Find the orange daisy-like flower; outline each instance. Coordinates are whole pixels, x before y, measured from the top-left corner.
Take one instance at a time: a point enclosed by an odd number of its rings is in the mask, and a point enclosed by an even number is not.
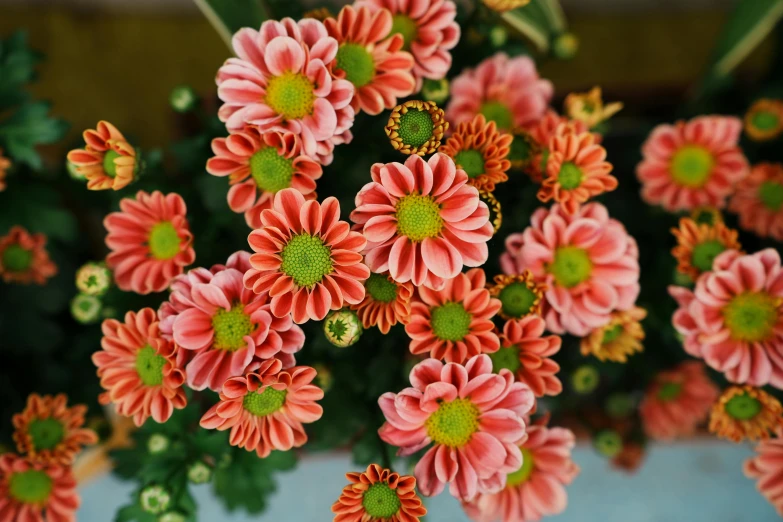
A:
[[[493,191],[496,184],[507,181],[508,177],[506,173],[511,166],[511,161],[507,159],[513,139],[512,135],[499,132],[494,121],[487,121],[483,115],[478,114],[471,120],[460,123],[439,151],[451,157],[457,166],[466,172],[468,176],[468,183],[478,188]]]
[[[52,463],[34,462],[27,458],[7,453],[0,456],[0,519],[4,522],[75,522],[80,500],[76,489],[77,483],[70,467]]]
[[[363,473],[347,473],[346,477],[351,484],[345,487],[340,497],[332,506],[332,511],[335,515],[333,522],[369,522],[373,521],[394,522],[419,522],[419,517],[423,517],[427,512],[415,490],[417,480],[411,476],[405,476],[371,463]]]
[[[502,305],[498,313],[504,320],[519,319],[531,315],[541,315],[544,293],[548,289],[545,283],[537,283],[530,271],[526,270],[521,274],[509,275],[495,275],[494,284],[489,287],[490,295],[500,300]]]
[[[46,280],[57,273],[57,267],[51,260],[45,248],[47,237],[40,233],[31,234],[21,226],[13,226],[6,236],[0,237],[0,275],[4,281],[24,284],[35,283],[41,285],[45,284]]]
[[[12,420],[15,430],[13,437],[20,453],[27,454],[32,461],[68,465],[72,464],[76,455],[84,446],[97,443],[98,438],[94,431],[83,427],[87,406],[79,405],[67,408],[67,395],[61,394],[54,396],[47,395],[41,396],[34,393],[28,397],[26,408],[20,413],[13,416]]]
[[[549,109],[542,118],[527,126],[518,133],[523,136],[525,140],[519,140],[515,137],[515,142],[512,146],[511,161],[518,160],[522,155],[525,170],[534,182],[540,183],[546,173],[551,141],[554,136],[563,134],[567,132],[574,132],[578,134],[590,131],[585,123],[579,120],[571,120],[553,110]],[[595,143],[601,143],[601,134],[593,133]]]
[[[567,214],[574,214],[580,205],[592,197],[617,188],[618,180],[610,174],[613,166],[606,160],[606,150],[600,145],[596,144],[594,136],[590,132],[577,133],[572,130],[556,134],[550,142],[545,174],[541,187],[537,194],[539,200],[546,203],[552,200],[558,202]]]
[[[11,166],[11,161],[7,158],[3,156],[3,151],[0,147],[0,192],[4,191],[6,187],[6,181],[7,171]]]
[[[497,299],[492,298],[486,288],[486,278],[483,269],[472,269],[465,273],[461,273],[446,282],[442,290],[436,291],[423,286],[418,287],[418,299],[412,304],[410,321],[405,328],[406,332],[411,339],[410,352],[416,355],[429,353],[430,357],[456,363],[461,363],[478,354],[496,352],[501,345],[492,320],[501,307],[501,302]]]
[[[760,163],[752,168],[750,174],[736,185],[734,193],[729,202],[729,210],[739,215],[739,226],[762,237],[770,237],[779,241],[783,241],[783,164]]]
[[[729,228],[721,222],[714,225],[698,224],[690,218],[681,218],[679,228],[672,228],[671,231],[677,241],[677,246],[672,249],[671,253],[678,262],[677,270],[689,276],[694,280],[702,273],[712,270],[714,258],[726,250],[740,250],[741,246],[738,240],[738,231]]]
[[[728,439],[736,443],[746,439],[754,441],[767,439],[779,429],[783,427],[783,405],[774,397],[759,388],[744,386],[732,386],[726,389],[712,408],[709,425],[709,430],[719,437]]]
[[[569,118],[581,121],[591,128],[609,119],[623,108],[623,104],[619,102],[604,104],[602,97],[602,92],[601,88],[596,86],[586,93],[571,93],[567,95],[564,101],[564,109]]]
[[[746,134],[752,139],[756,141],[768,141],[777,138],[783,131],[783,100],[773,99],[759,99],[749,108],[744,118],[744,129]]]
[[[105,121],[100,121],[95,130],[91,129],[84,131],[83,136],[86,145],[84,149],[75,149],[69,152],[67,158],[69,162],[75,165],[77,172],[87,179],[87,189],[92,190],[120,190],[135,180],[140,170],[140,159],[135,148],[129,144],[120,131],[110,123]]]
[[[613,311],[611,320],[606,326],[594,329],[590,334],[582,339],[580,345],[581,353],[586,356],[591,354],[601,361],[607,360],[620,363],[625,363],[630,355],[643,351],[643,341],[645,333],[640,321],[647,316],[647,311],[639,307],[634,307],[627,311]]]
[[[414,288],[410,282],[400,283],[393,280],[388,273],[382,274],[372,273],[364,283],[366,292],[363,301],[357,304],[351,305],[351,309],[355,311],[365,329],[376,325],[382,333],[387,334],[391,327],[398,323],[406,324],[409,320],[411,308],[411,299]]]

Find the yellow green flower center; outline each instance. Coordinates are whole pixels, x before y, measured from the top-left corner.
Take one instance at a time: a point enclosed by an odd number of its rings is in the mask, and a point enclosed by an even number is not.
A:
[[[155,349],[148,345],[139,350],[136,357],[135,368],[140,379],[145,386],[157,386],[163,384],[163,368],[166,363],[165,357],[159,355]]]
[[[254,331],[255,327],[250,318],[244,311],[244,305],[240,304],[236,304],[230,310],[218,309],[212,318],[212,325],[214,333],[214,341],[213,346],[218,349],[232,352],[243,348],[247,345],[243,338],[249,335]]]
[[[352,83],[355,87],[360,88],[370,83],[373,79],[375,75],[375,63],[372,56],[363,45],[352,43],[344,43],[338,50],[336,57],[336,69],[345,71],[346,79]]]
[[[660,387],[657,394],[659,399],[666,402],[674,400],[678,398],[682,390],[682,384],[678,382],[664,382]]]
[[[275,147],[264,147],[252,155],[250,159],[250,166],[251,174],[259,189],[266,192],[275,193],[281,190],[289,187],[294,173],[293,160],[280,155]]]
[[[313,113],[315,97],[313,84],[303,73],[287,72],[282,75],[270,79],[266,88],[265,102],[269,107],[286,120],[300,119]]]
[[[701,146],[691,145],[680,148],[674,155],[671,162],[671,175],[674,182],[682,186],[693,188],[699,188],[705,185],[713,171],[715,160],[711,152]]]
[[[310,287],[322,281],[323,277],[332,272],[333,268],[330,247],[326,246],[320,238],[306,234],[300,234],[292,237],[281,253],[282,260],[281,270],[293,279],[295,284],[301,287]]]
[[[578,166],[571,162],[564,162],[561,166],[558,176],[558,182],[564,190],[572,190],[577,188],[581,185],[583,177],[583,172]]]
[[[758,111],[751,118],[751,125],[757,129],[764,131],[769,131],[777,129],[781,124],[780,118],[776,113],[767,111]]]
[[[467,312],[461,303],[453,302],[449,302],[433,309],[431,315],[431,324],[432,330],[436,337],[443,340],[456,342],[462,340],[469,333],[472,316],[469,312]]]
[[[538,297],[526,284],[518,282],[514,282],[503,288],[498,295],[498,299],[502,302],[502,312],[509,317],[520,318],[530,314],[534,305]]]
[[[428,435],[435,443],[454,448],[462,447],[470,441],[474,433],[478,431],[479,423],[478,418],[481,412],[468,398],[462,399],[458,398],[450,402],[443,402],[435,412],[431,414],[425,423],[425,427]]]
[[[469,178],[475,178],[480,176],[485,173],[485,164],[483,156],[479,151],[471,149],[460,151],[455,155],[454,160],[457,165],[465,171]]]
[[[500,347],[496,352],[488,354],[492,362],[493,370],[494,373],[499,373],[499,370],[506,369],[513,373],[515,373],[521,366],[519,355],[520,349],[516,346]]]
[[[103,169],[107,176],[111,178],[116,178],[116,165],[114,162],[115,159],[121,156],[121,154],[112,149],[108,149],[105,154],[103,161]]]
[[[602,344],[607,344],[612,342],[619,338],[624,331],[624,325],[620,324],[617,324],[605,330],[604,331],[602,340]]]
[[[757,416],[762,411],[763,407],[762,403],[760,401],[746,393],[742,393],[731,398],[725,405],[725,411],[728,415],[737,420],[744,421],[750,420]]]
[[[47,450],[52,450],[63,440],[65,433],[65,428],[60,420],[50,417],[49,418],[35,419],[28,424],[28,433],[32,440],[32,445],[36,451]]]
[[[532,473],[534,468],[534,461],[531,450],[524,448],[520,448],[523,460],[520,469],[512,473],[507,475],[507,487],[512,488],[517,486],[527,481]]]
[[[765,181],[760,186],[758,194],[759,198],[765,207],[774,212],[780,211],[783,206],[783,184],[781,183],[770,181]]]
[[[622,438],[615,430],[604,430],[595,435],[593,443],[597,451],[602,455],[608,458],[611,458],[615,456],[622,450],[623,444]]]
[[[284,406],[287,390],[277,390],[269,386],[261,392],[251,392],[246,395],[243,400],[243,408],[255,416],[261,417],[269,415],[279,410]]]
[[[433,137],[433,131],[435,126],[431,115],[428,111],[410,108],[407,112],[400,115],[398,134],[403,143],[411,147],[421,147]]]
[[[408,237],[411,241],[418,242],[430,237],[435,237],[439,235],[443,227],[443,220],[440,214],[440,206],[432,196],[412,194],[403,197],[396,204],[397,229],[400,234]]]
[[[588,253],[585,249],[573,246],[564,246],[556,249],[553,262],[546,266],[546,270],[552,274],[558,286],[570,289],[588,280],[591,276],[593,266]]]
[[[3,267],[6,271],[13,272],[25,272],[31,267],[33,259],[33,251],[24,248],[17,244],[11,244],[3,251],[2,258]]]
[[[418,26],[416,22],[408,16],[403,14],[394,14],[392,21],[392,28],[389,34],[394,34],[398,33],[402,35],[404,41],[403,50],[410,51],[412,42],[414,42],[418,35]]]
[[[513,126],[513,116],[511,111],[505,103],[495,100],[491,100],[489,101],[485,101],[481,106],[479,112],[489,121],[494,121],[499,130],[510,130]]]
[[[765,292],[749,292],[735,296],[722,310],[725,324],[731,334],[731,339],[749,342],[759,342],[770,338],[774,333],[774,327],[778,320],[780,302]]]
[[[722,242],[718,240],[708,240],[694,246],[691,261],[694,267],[703,272],[712,270],[713,263],[715,258],[726,249]]]
[[[174,258],[180,252],[181,240],[176,229],[172,223],[168,221],[164,221],[158,223],[152,227],[149,237],[148,244],[151,253],[154,258],[160,260],[166,260]]]
[[[584,365],[577,368],[572,375],[572,386],[577,393],[586,394],[593,392],[598,386],[600,382],[600,375],[597,369],[590,365]]]
[[[387,276],[373,273],[370,276],[365,283],[365,288],[373,300],[385,303],[392,303],[397,297],[397,285],[393,282],[389,280]]]
[[[23,472],[13,473],[10,478],[9,485],[9,491],[11,496],[22,504],[43,504],[48,500],[53,488],[53,481],[46,472],[36,470],[28,470]]]
[[[373,518],[370,520],[386,520],[398,513],[401,507],[401,502],[395,490],[391,489],[387,483],[377,482],[369,486],[363,495],[362,502],[363,509]]]

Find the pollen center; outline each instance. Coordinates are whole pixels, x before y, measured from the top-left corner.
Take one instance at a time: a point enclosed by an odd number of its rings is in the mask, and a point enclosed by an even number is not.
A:
[[[63,440],[65,433],[65,429],[61,421],[50,417],[42,419],[36,419],[30,422],[27,430],[32,440],[32,445],[36,451],[47,450],[52,450]]]
[[[763,131],[769,131],[777,129],[781,123],[780,119],[776,113],[767,111],[759,111],[753,115],[751,120],[753,127]]]
[[[779,183],[771,181],[765,181],[760,186],[758,194],[759,198],[765,207],[774,212],[780,211],[783,206],[783,183]]]
[[[251,392],[246,395],[243,400],[243,408],[255,416],[262,417],[271,414],[279,410],[284,406],[287,390],[276,390],[270,386],[261,392]]]
[[[674,155],[671,162],[671,175],[674,182],[682,186],[693,188],[699,188],[705,185],[711,175],[715,161],[713,155],[706,149],[700,146],[694,145],[681,147]]]
[[[388,279],[388,277],[384,275],[374,273],[373,272],[365,283],[366,290],[375,301],[379,301],[385,303],[391,303],[397,298],[397,285]]]
[[[344,43],[338,50],[336,57],[336,68],[345,72],[346,79],[352,83],[355,87],[359,88],[364,86],[371,82],[375,74],[375,63],[372,56],[363,45],[352,43]]]
[[[602,344],[608,344],[614,341],[619,338],[624,331],[624,326],[621,324],[617,324],[603,331]]]
[[[330,248],[324,244],[320,238],[306,234],[294,235],[281,253],[282,260],[281,270],[293,279],[295,284],[301,287],[310,287],[322,281],[323,277],[333,271],[333,267]]]
[[[403,143],[411,147],[420,147],[426,143],[432,138],[435,125],[432,119],[432,115],[428,111],[411,108],[405,113],[400,115],[398,134]]]
[[[725,405],[725,410],[728,415],[735,419],[743,421],[751,420],[762,412],[763,406],[760,401],[746,393],[742,393],[731,398]]]
[[[176,229],[170,221],[164,221],[158,223],[152,227],[149,237],[148,244],[151,253],[154,258],[160,260],[166,260],[174,258],[180,252],[181,240]]]
[[[121,154],[112,149],[108,149],[105,154],[103,161],[103,169],[107,176],[111,178],[116,178],[116,166],[114,162],[115,159],[121,156]]]
[[[583,177],[583,172],[578,166],[571,162],[564,162],[561,166],[558,176],[558,182],[563,189],[570,190],[578,188],[581,184]]]
[[[453,302],[449,302],[432,310],[431,317],[431,326],[433,332],[438,339],[455,342],[463,340],[465,336],[469,333],[472,316],[469,312],[467,312],[461,303]]]
[[[499,130],[510,130],[513,126],[513,119],[511,111],[505,103],[495,100],[491,100],[489,101],[485,101],[481,106],[479,112],[489,121],[494,121]]]
[[[395,490],[391,489],[386,483],[381,482],[377,482],[369,486],[363,495],[362,504],[365,510],[372,518],[371,520],[384,520],[388,519],[399,512],[401,506],[401,502]]]
[[[587,251],[581,248],[572,246],[558,247],[554,256],[554,261],[546,267],[547,271],[552,274],[555,280],[558,285],[569,289],[574,287],[590,278],[592,272],[593,266]]]
[[[677,382],[666,382],[660,386],[657,394],[659,399],[666,402],[674,400],[679,396],[682,390],[682,384]]]
[[[694,246],[691,261],[694,266],[703,272],[712,270],[714,259],[727,248],[718,240],[708,240]]]
[[[23,272],[28,270],[32,264],[33,258],[33,251],[26,249],[17,244],[11,244],[3,251],[2,258],[3,269],[12,272]]]
[[[136,357],[135,367],[138,375],[143,384],[147,386],[157,386],[162,384],[163,380],[163,368],[166,363],[166,359],[157,353],[155,349],[148,345],[139,350]]]
[[[722,310],[725,323],[731,334],[731,339],[749,342],[759,342],[770,338],[774,333],[774,329],[779,317],[780,301],[763,292],[754,293],[750,292],[738,295],[731,300]]]
[[[457,399],[447,403],[442,403],[436,411],[432,413],[425,423],[427,434],[435,443],[454,448],[462,447],[469,442],[479,426],[478,418],[480,413],[477,407],[468,399]]]
[[[300,119],[313,113],[315,97],[313,84],[303,73],[287,72],[282,75],[270,79],[267,85],[265,99],[266,104],[286,120]]]
[[[275,147],[265,147],[252,155],[250,159],[250,166],[251,174],[259,189],[266,192],[275,193],[290,186],[294,171],[293,160],[280,155]]]
[[[218,349],[225,350],[233,352],[243,348],[248,344],[243,339],[252,333],[255,327],[250,318],[244,311],[244,305],[240,304],[236,304],[228,312],[224,309],[218,309],[212,319],[212,324],[214,332],[214,342],[213,346]]]
[[[389,34],[393,34],[398,33],[402,35],[404,41],[403,50],[410,51],[412,42],[415,41],[418,35],[418,26],[416,22],[408,16],[403,14],[395,14],[392,19],[392,27]]]
[[[49,475],[42,471],[30,469],[26,471],[14,473],[11,476],[9,482],[9,491],[11,496],[18,501],[24,504],[43,504],[48,500],[53,488],[53,481]]]
[[[508,285],[501,290],[498,297],[502,304],[502,310],[505,315],[515,318],[520,318],[530,314],[539,296],[524,283],[515,282]]]
[[[483,156],[479,151],[471,149],[460,151],[455,155],[454,160],[459,167],[466,172],[469,178],[475,178],[485,173],[485,164]]]
[[[439,235],[443,227],[443,220],[440,214],[440,206],[432,196],[412,194],[403,197],[396,204],[397,229],[400,234],[408,237],[411,241],[418,242],[430,237],[435,237]]]
[[[507,487],[512,488],[517,486],[527,481],[529,478],[534,468],[534,461],[531,450],[524,448],[520,448],[522,455],[522,465],[519,470],[507,475]]]
[[[513,373],[515,373],[521,366],[519,355],[520,349],[516,346],[500,347],[496,352],[488,354],[492,362],[493,372],[498,374],[501,369],[506,369]]]

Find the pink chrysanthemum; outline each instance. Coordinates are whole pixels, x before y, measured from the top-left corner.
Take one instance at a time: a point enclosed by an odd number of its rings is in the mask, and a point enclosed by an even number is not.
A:
[[[729,210],[738,214],[741,228],[754,232],[761,237],[770,237],[778,241],[783,241],[783,165],[779,164],[764,163],[754,166],[747,177],[738,183],[729,202]]]
[[[443,288],[445,280],[455,277],[464,266],[477,267],[485,262],[488,254],[487,241],[494,235],[488,206],[480,200],[478,190],[467,184],[468,176],[463,170],[457,169],[452,159],[439,152],[426,161],[416,155],[411,155],[404,163],[373,164],[371,173],[373,181],[364,186],[356,197],[356,208],[351,214],[351,219],[358,224],[367,240],[366,262],[372,271],[378,273],[388,271],[395,281],[407,282],[437,290]]]
[[[113,212],[104,218],[104,225],[108,232],[105,242],[111,251],[105,260],[114,274],[114,279],[120,289],[143,294],[165,290],[174,277],[182,273],[185,267],[195,261],[195,252],[192,246],[192,236],[186,216],[186,207],[183,198],[174,192],[165,195],[156,190],[151,194],[139,190],[135,199],[125,198],[120,201],[121,212]]]
[[[700,275],[694,291],[681,287],[670,287],[669,291],[680,306],[673,316],[673,325],[684,337],[684,348],[689,354],[703,359],[711,367],[724,373],[728,381],[756,386],[770,385],[783,390],[783,277],[783,269],[779,252],[770,248],[751,255],[742,255],[734,250],[726,251],[715,258],[712,271]]]
[[[651,205],[659,204],[668,211],[691,210],[701,206],[723,208],[736,183],[745,177],[748,172],[748,163],[738,144],[743,122],[737,118],[717,116],[701,116],[686,122],[680,121],[673,125],[664,124],[656,127],[642,146],[643,161],[637,166],[637,176],[642,184],[642,198]]]
[[[608,324],[613,310],[631,310],[640,291],[639,280],[638,249],[635,241],[620,222],[609,217],[607,209],[599,203],[588,203],[572,215],[568,215],[557,204],[548,210],[539,208],[531,217],[531,225],[522,233],[521,242],[515,256],[510,252],[502,261],[505,269],[515,264],[531,271],[538,281],[546,284],[544,315],[549,330],[555,333],[568,333],[578,336],[585,336],[593,329]],[[516,238],[510,242],[515,245],[521,238]]]
[[[493,374],[491,359],[483,354],[472,358],[464,365],[428,359],[416,365],[411,372],[410,379],[412,386],[398,393],[385,393],[378,400],[387,421],[378,432],[385,442],[399,447],[399,455],[410,455],[432,444],[430,448],[416,465],[414,473],[421,493],[427,496],[438,495],[450,482],[450,493],[461,500],[471,500],[479,493],[494,493],[506,486],[506,476],[522,467],[522,453],[517,445],[527,439],[524,418],[534,406],[534,397],[527,385],[517,382],[509,370],[500,370],[499,374]]]
[[[76,522],[76,511],[81,503],[76,489],[77,483],[70,467],[51,463],[33,463],[27,458],[7,453],[0,456],[0,519],[4,522]]]
[[[272,313],[278,318],[292,314],[294,322],[301,324],[309,319],[322,320],[330,310],[337,310],[346,305],[360,304],[365,295],[365,286],[361,283],[369,277],[370,271],[362,262],[361,251],[367,243],[361,234],[351,231],[348,224],[340,219],[340,204],[334,197],[326,198],[323,203],[308,201],[296,190],[286,189],[276,194],[272,208],[261,212],[262,227],[252,232],[247,240],[254,252],[250,259],[252,268],[245,273],[244,285],[257,293],[270,293]]]
[[[259,31],[244,27],[234,35],[232,42],[237,58],[229,58],[217,73],[218,96],[224,103],[217,113],[230,131],[241,130],[247,124],[256,125],[263,134],[270,131],[289,132],[301,137],[304,153],[325,165],[331,163],[334,146],[341,143],[348,143],[352,138],[349,130],[353,123],[354,111],[350,103],[354,93],[354,87],[349,81],[333,77],[329,67],[337,56],[338,42],[329,36],[322,22],[312,19],[304,19],[298,22],[286,17],[280,21],[265,21]]]
[[[499,53],[481,62],[475,69],[467,69],[454,79],[451,86],[451,98],[446,109],[447,120],[454,126],[470,121],[479,113],[485,116],[488,121],[494,121],[500,131],[509,132],[537,121],[542,118],[553,95],[553,86],[551,82],[540,78],[533,60],[526,56],[510,58],[504,53]]]
[[[413,301],[411,308],[411,316],[405,330],[411,340],[409,347],[412,354],[419,355],[429,353],[431,357],[449,362],[462,363],[473,356],[497,351],[500,345],[492,320],[502,305],[498,299],[491,298],[486,286],[486,277],[483,269],[477,268],[448,280],[442,290],[436,291],[421,286],[418,290],[418,298]]]
[[[266,457],[274,450],[285,451],[302,446],[308,441],[303,425],[317,421],[322,416],[323,408],[315,402],[323,398],[325,392],[311,383],[316,378],[316,369],[300,366],[284,370],[279,359],[270,359],[263,362],[256,371],[245,376],[232,378],[226,381],[220,394],[220,401],[204,414],[199,424],[206,429],[231,430],[229,444],[255,452],[262,458]]]
[[[746,460],[744,464],[744,473],[747,478],[757,480],[756,487],[761,493],[774,507],[779,515],[783,518],[783,430],[778,430],[775,437],[761,442],[755,447],[757,455]]]
[[[579,473],[581,469],[572,461],[571,454],[575,445],[575,435],[569,430],[557,427],[531,426],[527,430],[528,438],[521,446],[523,457],[521,468],[508,475],[505,489],[495,494],[480,494],[472,502],[463,504],[466,514],[475,522],[531,522],[540,520],[544,517],[558,514],[564,511],[567,505],[567,495],[564,486],[569,485]]]
[[[182,385],[185,380],[185,374],[176,364],[178,346],[161,337],[155,311],[146,307],[137,313],[131,311],[126,314],[124,323],[113,319],[106,319],[102,325],[103,337],[101,341],[102,349],[91,356],[96,367],[101,386],[107,391],[99,396],[99,402],[104,405],[113,404],[120,415],[131,417],[136,425],[140,426],[151,416],[158,424],[167,421],[175,409],[183,409],[186,405],[187,399]]]
[[[210,174],[220,177],[228,176],[231,187],[227,195],[228,204],[232,211],[244,214],[246,221],[251,228],[260,228],[260,211],[271,208],[274,194],[283,189],[291,187],[297,190],[310,199],[315,199],[316,180],[322,176],[322,167],[315,161],[302,153],[301,141],[292,133],[268,132],[261,134],[256,127],[247,127],[240,131],[234,131],[226,138],[215,138],[212,142],[212,150],[215,155],[207,161],[206,169]]]
[[[717,387],[706,374],[704,365],[698,361],[686,361],[672,370],[660,372],[649,386],[639,407],[639,411],[645,433],[650,437],[660,440],[672,440],[678,437],[690,436],[694,433],[698,425],[706,421],[711,408],[720,393]]]
[[[337,75],[346,79],[354,85],[355,91],[352,103],[355,110],[360,110],[375,116],[385,109],[391,109],[397,105],[397,99],[406,97],[414,93],[415,81],[412,72],[414,61],[412,54],[402,50],[405,41],[401,34],[390,33],[393,23],[392,13],[387,9],[377,10],[364,5],[355,8],[350,6],[343,7],[337,18],[329,18],[323,22],[329,34],[339,43],[334,70]]]
[[[400,34],[403,39],[403,50],[410,51],[414,59],[413,74],[416,80],[415,90],[420,91],[424,78],[436,80],[444,78],[451,67],[452,59],[450,52],[458,43],[460,36],[460,28],[455,19],[457,11],[456,4],[450,0],[358,0],[353,7],[366,6],[374,10],[388,9],[393,14],[390,34]]]

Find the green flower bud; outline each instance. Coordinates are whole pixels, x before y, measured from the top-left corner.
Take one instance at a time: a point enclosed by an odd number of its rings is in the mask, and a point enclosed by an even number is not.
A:
[[[329,314],[324,323],[324,332],[330,343],[338,347],[347,347],[356,343],[359,339],[363,331],[361,322],[355,312],[347,309],[343,309]]]
[[[160,433],[153,433],[149,438],[147,442],[147,448],[149,453],[154,454],[159,454],[167,451],[170,446],[170,440],[167,436]]]
[[[577,54],[579,47],[579,40],[573,33],[563,33],[556,37],[552,45],[552,50],[555,57],[564,60],[570,60]]]
[[[190,86],[182,85],[174,88],[171,92],[169,100],[172,108],[177,112],[184,113],[191,111],[196,105],[198,101],[198,96]]]
[[[598,386],[600,382],[600,375],[598,371],[594,366],[588,365],[582,365],[574,371],[571,377],[573,389],[580,394],[588,394],[594,391]]]
[[[186,518],[183,514],[176,512],[171,511],[162,515],[158,518],[158,522],[186,522]]]
[[[202,461],[196,461],[189,466],[187,473],[188,479],[195,484],[203,484],[209,482],[212,477],[212,468]]]
[[[437,104],[441,104],[447,100],[449,96],[449,83],[448,79],[444,78],[443,79],[437,80],[425,79],[423,82],[422,95],[425,100],[433,102]]]
[[[499,48],[505,45],[508,39],[508,31],[503,25],[497,25],[493,26],[489,33],[489,39],[494,47]]]
[[[103,262],[88,262],[79,269],[76,274],[76,287],[81,293],[92,296],[103,296],[112,284],[112,276],[111,272]]]
[[[170,494],[163,486],[157,485],[151,485],[146,487],[141,491],[139,499],[142,509],[147,512],[153,514],[160,514],[164,512],[168,509],[171,499]]]
[[[618,454],[623,448],[623,441],[621,436],[614,430],[603,430],[595,435],[593,439],[594,446],[600,454],[608,458],[612,458]]]
[[[70,308],[73,318],[78,322],[84,324],[92,324],[99,320],[102,307],[102,302],[98,297],[84,294],[79,294],[72,299]]]

